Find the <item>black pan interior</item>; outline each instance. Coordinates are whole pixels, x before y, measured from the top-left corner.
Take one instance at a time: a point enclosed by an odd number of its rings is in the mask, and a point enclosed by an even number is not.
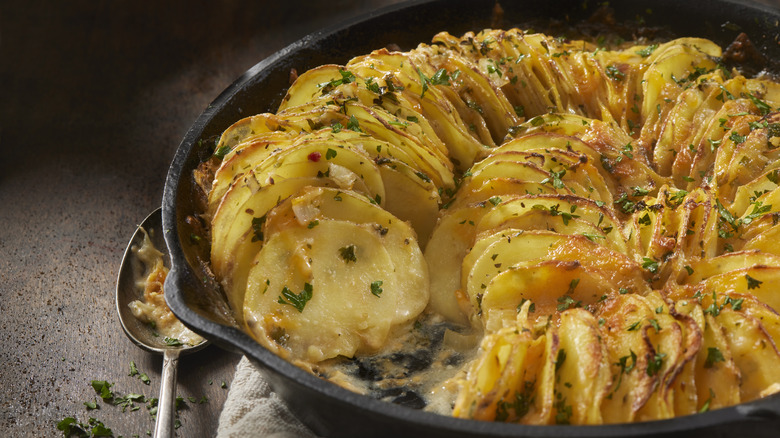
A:
[[[658,422],[610,426],[523,426],[462,420],[434,415],[360,396],[320,380],[272,354],[236,328],[229,308],[218,286],[209,275],[204,247],[191,237],[203,232],[197,223],[187,218],[201,210],[192,176],[192,170],[212,153],[215,139],[233,122],[252,114],[275,111],[288,87],[291,68],[301,72],[326,63],[343,64],[351,58],[393,44],[407,50],[445,30],[455,35],[490,27],[503,28],[516,27],[568,34],[577,26],[586,33],[592,26],[594,14],[599,22],[604,20],[602,2],[582,0],[561,0],[553,2],[531,0],[499,2],[503,13],[497,14],[495,0],[435,0],[411,2],[389,8],[309,36],[257,64],[215,99],[195,122],[183,140],[170,167],[163,198],[163,227],[174,267],[165,284],[167,302],[173,311],[186,325],[227,349],[244,353],[264,369],[270,383],[296,414],[319,435],[347,437],[356,436],[396,437],[402,434],[437,437],[596,436],[696,435],[717,436],[730,432],[753,435],[775,436],[780,424],[780,396],[774,396],[751,403],[697,415]],[[778,73],[780,56],[780,12],[764,7],[744,5],[725,0],[658,0],[638,2],[612,2],[613,30],[626,39],[642,36],[694,36],[708,38],[725,47],[743,30],[769,61],[768,68]]]

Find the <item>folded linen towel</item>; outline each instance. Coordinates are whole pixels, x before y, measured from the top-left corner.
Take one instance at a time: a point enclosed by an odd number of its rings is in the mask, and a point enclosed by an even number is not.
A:
[[[272,390],[257,367],[250,362],[246,357],[242,357],[237,366],[235,375],[229,392],[219,419],[217,438],[233,438],[256,437],[279,438],[318,438],[293,415],[285,404]]]

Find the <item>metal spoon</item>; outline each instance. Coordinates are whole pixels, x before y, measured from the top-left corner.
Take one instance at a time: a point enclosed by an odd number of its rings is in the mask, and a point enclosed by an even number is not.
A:
[[[163,237],[161,210],[157,209],[145,218],[132,237],[124,253],[117,280],[116,295],[116,304],[120,322],[126,334],[133,343],[147,351],[163,355],[163,367],[154,438],[166,438],[173,437],[174,423],[177,364],[180,355],[196,351],[205,347],[209,343],[205,341],[195,346],[187,345],[173,346],[166,344],[163,337],[156,334],[150,326],[136,318],[131,311],[129,303],[143,298],[143,290],[137,284],[138,280],[144,278],[145,268],[133,248],[141,247],[144,241],[144,234],[141,227],[147,232],[155,247],[164,254],[164,263],[170,267],[170,260]]]

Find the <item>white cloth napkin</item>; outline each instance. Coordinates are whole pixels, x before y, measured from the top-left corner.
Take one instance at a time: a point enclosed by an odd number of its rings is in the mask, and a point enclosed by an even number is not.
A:
[[[217,433],[217,438],[233,438],[256,437],[279,438],[318,438],[293,415],[283,401],[272,390],[263,377],[261,373],[246,357],[242,357],[237,366],[234,378],[222,411],[220,415]]]

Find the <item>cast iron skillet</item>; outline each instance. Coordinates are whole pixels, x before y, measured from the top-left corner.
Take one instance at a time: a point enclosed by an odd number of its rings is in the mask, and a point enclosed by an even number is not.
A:
[[[504,18],[497,21],[493,13],[495,0],[428,0],[413,2],[375,12],[342,26],[313,34],[289,46],[254,66],[214,100],[195,122],[180,145],[168,172],[163,199],[163,226],[173,265],[165,284],[167,302],[176,316],[192,329],[224,348],[243,353],[261,367],[273,388],[303,422],[321,436],[342,437],[387,437],[410,436],[443,437],[596,436],[676,436],[738,434],[742,436],[775,436],[780,428],[780,394],[749,403],[686,417],[654,422],[598,426],[531,426],[464,420],[431,414],[352,393],[309,374],[271,353],[237,328],[222,291],[208,273],[205,244],[191,237],[202,233],[201,227],[189,217],[202,210],[192,176],[193,169],[213,152],[214,140],[233,122],[252,114],[275,111],[288,87],[290,69],[295,68],[299,73],[326,63],[344,64],[351,58],[394,43],[406,51],[444,30],[456,35],[489,27],[529,27],[553,19],[558,21],[557,29],[565,31],[570,24],[588,20],[599,2],[580,0],[503,0]],[[780,60],[779,33],[780,11],[737,4],[729,0],[656,0],[640,2],[612,2],[617,23],[629,23],[626,27],[617,26],[618,31],[637,32],[644,25],[665,27],[670,35],[706,37],[726,47],[742,29],[746,32],[759,50],[771,60]]]

